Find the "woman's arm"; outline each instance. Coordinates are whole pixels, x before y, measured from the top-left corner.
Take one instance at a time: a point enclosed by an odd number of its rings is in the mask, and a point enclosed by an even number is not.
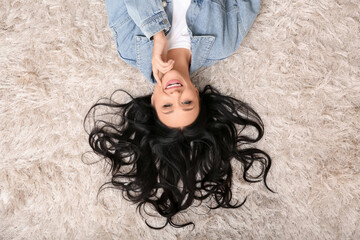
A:
[[[173,59],[168,61],[167,57],[168,47],[167,40],[163,31],[156,33],[153,37],[153,42],[154,42],[153,46],[152,63],[152,68],[153,74],[158,84],[159,84],[163,83],[161,81],[162,75],[169,71],[173,68],[174,63]]]
[[[167,40],[165,36],[165,31],[168,31],[170,28],[170,24],[166,13],[162,5],[162,1],[158,0],[152,0],[148,1],[140,0],[125,0],[125,4],[129,15],[135,23],[141,30],[148,39],[154,38],[153,39],[152,68],[153,74],[158,84],[161,84],[162,75],[173,68],[174,61],[168,61],[167,57],[167,53],[168,47]]]
[[[154,78],[155,78],[158,84],[161,84],[162,75],[173,68],[174,61],[168,61],[167,57],[167,53],[168,47],[167,40],[165,36],[165,31],[168,31],[170,28],[170,24],[166,13],[162,5],[162,1],[158,0],[145,1],[143,0],[125,0],[125,4],[129,15],[135,23],[141,30],[148,39],[153,38],[152,68]]]
[[[146,77],[151,81],[151,71],[157,82],[161,84],[161,74],[166,72],[172,68],[173,64],[171,61],[167,62],[167,41],[164,34],[170,29],[170,23],[161,1],[157,0],[106,0],[106,6],[108,17],[110,27],[114,30],[115,35],[115,40],[117,44],[117,48],[121,58],[127,62],[141,70]],[[139,46],[143,46],[144,41],[140,40],[141,35],[145,35],[148,40],[151,40],[152,44],[145,44],[149,49],[145,50],[141,48],[138,49]],[[138,62],[137,55],[141,55],[140,60],[147,61],[145,68],[144,63]],[[152,55],[151,60],[149,54],[149,51],[152,51]],[[149,66],[150,60],[153,66]],[[153,45],[153,49],[149,48]]]
[[[162,5],[162,1],[158,0],[124,0],[127,10],[129,15],[135,23],[141,30],[148,39],[150,39],[157,33],[163,31],[167,32],[170,28],[170,23],[168,19],[167,15]]]

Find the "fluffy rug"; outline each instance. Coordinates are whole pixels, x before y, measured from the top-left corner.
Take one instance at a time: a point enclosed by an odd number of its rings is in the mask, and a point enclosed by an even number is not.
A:
[[[262,183],[248,184],[241,180],[241,166],[234,164],[234,198],[241,200],[248,196],[246,205],[234,210],[220,209],[208,211],[205,206],[192,207],[175,218],[179,222],[193,220],[196,226],[176,229],[169,226],[159,231],[149,229],[134,205],[124,200],[119,191],[108,189],[97,195],[99,187],[110,178],[107,166],[92,157],[82,158],[82,154],[90,150],[82,122],[89,108],[101,97],[108,97],[115,89],[125,89],[135,96],[151,93],[153,86],[144,79],[140,72],[121,61],[117,54],[111,31],[108,27],[104,1],[66,0],[5,0],[0,2],[0,153],[0,239],[360,239],[360,32],[360,5],[358,0],[264,0],[258,18],[237,52],[229,58],[211,67],[199,71],[193,78],[199,89],[210,83],[222,92],[246,101],[258,111],[265,124],[265,136],[257,146],[270,154],[274,161],[268,177],[269,184],[277,193],[268,192]],[[153,223],[162,223],[162,219],[154,218]]]

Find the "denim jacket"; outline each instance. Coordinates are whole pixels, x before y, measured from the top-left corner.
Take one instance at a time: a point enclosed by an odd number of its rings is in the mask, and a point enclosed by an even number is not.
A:
[[[209,66],[231,55],[238,47],[253,23],[259,11],[261,0],[192,0],[187,12],[186,19],[191,40],[191,49],[192,55],[190,67],[190,75],[196,72],[199,68]],[[171,27],[173,7],[172,0],[106,0],[106,6],[109,24],[114,33],[114,37],[116,42],[118,53],[123,60],[140,70],[149,81],[156,82],[152,74],[152,67],[151,63],[153,43],[152,36],[156,33],[163,30],[166,34],[170,31]]]

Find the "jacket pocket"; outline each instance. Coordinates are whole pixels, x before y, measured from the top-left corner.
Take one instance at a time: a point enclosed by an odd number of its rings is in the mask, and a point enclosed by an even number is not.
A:
[[[139,69],[148,80],[151,81],[152,68],[151,59],[152,59],[153,41],[151,41],[146,37],[142,35],[137,35],[139,36],[135,36],[136,42],[136,53],[136,68]]]
[[[136,46],[136,43],[133,29],[134,29],[135,25],[133,21],[132,21],[130,17],[127,17],[120,20],[114,24],[111,28],[113,31],[116,44],[117,50],[121,58],[127,62],[131,63],[133,65],[132,61],[133,62],[135,63],[136,59],[136,54],[134,50]],[[134,25],[133,27],[131,26]]]

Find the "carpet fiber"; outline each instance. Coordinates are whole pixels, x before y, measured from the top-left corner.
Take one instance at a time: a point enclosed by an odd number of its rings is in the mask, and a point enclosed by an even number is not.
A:
[[[149,229],[134,205],[124,200],[119,191],[108,189],[97,195],[99,187],[110,178],[107,166],[91,155],[81,156],[90,150],[82,123],[89,108],[101,97],[109,97],[112,92],[121,87],[135,96],[151,93],[154,86],[145,80],[140,72],[121,61],[117,54],[112,34],[108,26],[104,1],[86,0],[5,0],[0,2],[0,153],[0,239],[306,239],[360,239],[360,7],[359,0],[263,0],[259,16],[237,52],[226,60],[197,72],[192,80],[200,89],[209,83],[220,91],[249,103],[263,118],[265,125],[265,136],[257,146],[270,154],[274,161],[268,177],[268,183],[277,193],[268,192],[262,183],[249,184],[241,180],[241,167],[234,163],[233,191],[235,199],[241,201],[247,196],[247,204],[236,210],[220,209],[208,211],[204,205],[190,208],[175,218],[176,222],[195,221],[195,230],[190,227],[179,229],[168,227],[159,231]],[[163,223],[161,218],[151,218],[152,223]],[[125,100],[125,96],[118,95],[119,100]]]

